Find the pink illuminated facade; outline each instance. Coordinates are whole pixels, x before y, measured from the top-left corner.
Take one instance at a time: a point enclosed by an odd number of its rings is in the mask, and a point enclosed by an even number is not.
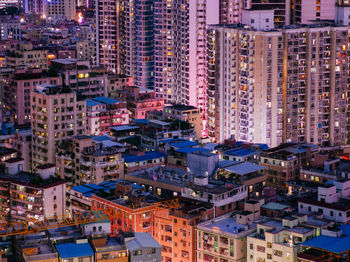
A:
[[[164,99],[156,98],[156,94],[155,91],[146,88],[128,87],[126,97],[127,105],[131,118],[138,119],[145,119],[146,113],[154,110],[158,110],[162,111],[164,106]]]
[[[106,97],[98,97],[87,100],[87,135],[101,135],[106,132],[110,131],[110,127],[114,126],[125,125],[129,123],[129,115],[126,107],[126,103],[121,101]]]
[[[45,73],[43,73],[41,69],[32,69],[30,70],[18,70],[3,80],[4,84],[2,93],[4,104],[6,108],[11,114],[14,118],[16,124],[21,125],[26,124],[30,124],[30,92],[34,90],[37,85],[41,84],[62,85],[61,79],[58,75],[54,76],[50,76]]]

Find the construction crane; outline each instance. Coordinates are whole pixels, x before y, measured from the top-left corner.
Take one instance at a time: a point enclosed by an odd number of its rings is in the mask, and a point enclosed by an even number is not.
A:
[[[320,256],[321,261],[328,262],[343,261],[350,262],[350,250],[347,250],[347,251],[336,253],[331,253],[331,252],[327,254]],[[343,256],[346,255],[346,258]]]
[[[70,226],[84,224],[88,223],[105,221],[113,218],[114,213],[114,209],[104,209],[106,210],[90,211],[86,211],[82,212],[74,213],[69,217],[66,216],[46,218],[42,221],[33,219],[31,220],[8,223],[0,224],[0,237],[15,235],[20,235],[37,233],[43,231],[51,229]],[[178,198],[174,199],[158,202],[147,205],[154,207],[157,209],[168,209],[179,208],[180,206]],[[145,207],[141,205],[133,206],[134,209],[143,207]]]
[[[46,218],[43,220],[35,220],[35,219],[24,221],[0,224],[0,236],[3,237],[3,236],[20,235],[38,233],[38,232],[56,228],[64,227],[83,224],[94,222],[99,222],[109,220],[109,217],[101,211],[86,211],[79,213],[74,213],[69,217],[66,216]]]

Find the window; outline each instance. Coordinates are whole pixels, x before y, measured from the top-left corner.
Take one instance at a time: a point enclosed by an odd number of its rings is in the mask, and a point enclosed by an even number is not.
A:
[[[251,23],[253,24],[255,22],[254,19],[251,19]]]
[[[283,253],[282,251],[278,250],[274,250],[274,255],[280,257],[282,257]]]
[[[250,244],[250,248],[252,251],[253,247],[253,244]]]
[[[267,254],[267,259],[272,259],[272,254]]]
[[[330,216],[332,216],[333,218],[334,212],[332,211],[330,211]]]
[[[267,242],[267,248],[272,248],[272,243],[271,242]]]

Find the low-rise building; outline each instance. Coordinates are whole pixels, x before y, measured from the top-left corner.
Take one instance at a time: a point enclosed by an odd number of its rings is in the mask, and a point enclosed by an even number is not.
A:
[[[243,185],[231,184],[216,180],[212,181],[208,181],[208,176],[197,176],[193,178],[193,182],[188,183],[182,190],[181,195],[185,197],[205,202],[208,202],[213,204],[215,208],[215,217],[231,212],[239,207],[239,203],[243,202],[248,196],[248,187]]]
[[[89,262],[94,262],[94,253],[86,238],[85,242],[84,240],[76,240],[76,242],[72,242],[59,244],[55,245],[61,262],[76,262],[80,261]]]
[[[176,104],[175,104],[171,106],[165,106],[164,109],[164,119],[177,119],[183,121],[185,121],[191,123],[194,127],[196,138],[200,138],[202,137],[203,125],[203,121],[202,114],[199,108],[192,106]]]
[[[133,77],[124,75],[115,74],[109,73],[108,76],[108,97],[110,97],[119,100],[125,100],[123,95],[124,94],[122,93],[127,91],[129,87],[133,86]]]
[[[80,94],[90,98],[102,96],[101,97],[107,96],[107,88],[108,84],[107,77],[107,72],[101,67],[92,67],[89,61],[84,60],[71,59],[68,58],[64,59],[56,59],[51,61],[51,68],[56,71],[60,72],[62,76],[62,83],[69,87],[73,90],[78,91]]]
[[[290,216],[282,218],[282,220],[272,219],[265,221],[258,222],[256,232],[247,237],[247,261],[297,261],[297,255],[301,250],[301,243],[313,238],[319,234],[321,228],[329,226],[329,222],[320,220],[310,219],[305,215],[303,216]]]
[[[136,152],[132,154],[123,155],[125,170],[124,169],[125,174],[134,172],[139,170],[153,168],[155,167],[164,165],[166,158],[166,154],[160,152],[154,151],[150,151],[146,152]]]
[[[19,47],[14,52],[10,52],[6,57],[6,63],[7,67],[15,68],[16,69],[39,68],[44,70],[48,70],[48,61],[47,57],[48,51],[44,49],[40,48],[33,47],[33,44],[30,42],[24,42],[19,44]]]
[[[153,120],[148,120],[146,127],[143,128],[141,135],[141,144],[144,149],[151,150],[157,150],[159,145],[162,141],[174,138],[175,139],[181,139],[193,141],[195,140],[195,136],[194,129],[190,123],[178,120],[172,120],[174,121],[169,120],[165,121]]]
[[[246,217],[248,213],[247,212],[243,212],[233,217],[228,214],[202,223],[197,226],[196,235],[197,233],[197,244],[196,261],[200,262],[209,261],[232,261],[236,262],[241,261],[247,261],[247,251],[246,247],[247,243],[247,236],[256,230],[256,226],[250,222],[249,224],[240,217]]]
[[[232,181],[237,184],[240,184],[248,187],[248,191],[249,197],[261,197],[263,188],[266,184],[266,175],[264,171],[265,167],[249,162],[241,162],[218,169],[216,173],[216,178],[221,180]]]
[[[295,180],[299,177],[300,167],[310,161],[312,156],[312,149],[314,148],[307,145],[292,143],[286,143],[278,146],[274,148],[269,149],[263,152],[260,156],[260,160],[259,164],[265,167],[267,178],[267,185],[277,188],[281,190],[286,190],[287,188],[286,182],[293,180]]]
[[[162,246],[162,251],[163,261],[174,261],[181,260],[191,262],[196,261],[196,234],[195,230],[198,223],[213,218],[214,214],[213,205],[209,203],[183,198],[180,201],[182,206],[175,210],[165,209],[156,213],[154,220],[155,227],[154,228],[153,236]]]
[[[156,97],[156,93],[154,90],[132,86],[131,86],[119,92],[121,97],[123,97],[127,103],[128,109],[130,113],[131,118],[138,119],[142,119],[146,118],[147,113],[153,110],[163,110],[164,104],[164,100]]]
[[[18,70],[11,74],[3,80],[4,83],[2,91],[3,98],[3,102],[6,107],[6,110],[9,111],[14,118],[14,122],[19,125],[30,124],[31,119],[30,112],[31,106],[30,96],[30,92],[34,91],[36,86],[40,84],[62,85],[61,79],[58,75],[52,74],[50,75],[40,69],[30,69],[28,70]]]
[[[124,125],[129,125],[129,115],[127,110],[126,103],[112,98],[106,97],[98,97],[90,99],[86,100],[87,112],[87,135],[101,135],[106,132],[110,132],[110,127]]]
[[[121,154],[124,150],[123,145],[110,140],[108,137],[102,137],[77,136],[69,141],[64,141],[59,145],[57,154],[56,155],[56,163],[57,167],[56,171],[58,175],[66,180],[68,185],[71,186],[82,184],[100,183],[110,179],[123,178],[124,174],[124,162]]]
[[[298,200],[298,212],[302,214],[308,214],[317,213],[322,215],[326,219],[337,222],[342,223],[348,223],[350,220],[350,180],[336,180],[330,183],[323,185],[319,185],[317,194],[317,198],[302,198]]]
[[[64,216],[66,209],[66,182],[59,178],[55,177],[55,166],[49,164],[38,167],[38,174],[30,173],[21,171],[23,166],[23,159],[10,159],[5,162],[6,173],[0,173],[0,219],[2,222],[23,221],[36,219],[38,220],[42,220],[47,217],[60,216]]]
[[[146,233],[139,232],[135,232],[129,237],[124,237],[125,244],[129,252],[129,262],[138,262],[140,261],[145,262],[159,262],[163,261],[162,258],[162,247],[150,234]]]

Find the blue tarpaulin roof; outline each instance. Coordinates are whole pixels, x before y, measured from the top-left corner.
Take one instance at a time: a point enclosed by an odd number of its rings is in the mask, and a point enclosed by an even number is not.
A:
[[[322,235],[314,238],[303,243],[301,245],[305,246],[322,249],[330,251],[335,253],[344,252],[349,249],[350,245],[350,225],[343,225],[339,227],[343,230],[342,231],[343,235],[340,237],[336,237],[324,236]]]
[[[75,244],[77,243],[66,243],[64,244],[60,244],[56,245],[56,247],[60,257],[65,259],[67,258],[84,257],[88,256],[92,256],[95,254],[94,253],[89,243]]]
[[[224,154],[228,154],[238,156],[246,156],[251,154],[254,153],[254,152],[248,149],[247,149],[237,148],[239,149],[235,149],[224,152]]]
[[[185,141],[181,142],[171,143],[171,146],[174,147],[180,148],[193,146],[198,145],[196,142],[188,141]]]
[[[141,161],[145,161],[153,159],[161,158],[166,156],[166,154],[159,152],[153,151],[149,151],[151,152],[145,152],[144,155],[136,156],[138,155],[123,155],[124,161],[126,163],[137,162]]]
[[[195,148],[187,147],[183,147],[185,148],[181,148],[174,150],[181,153],[186,153],[186,154],[200,151],[207,152],[211,151],[210,150],[203,148],[199,148],[193,147]]]
[[[96,101],[106,104],[111,104],[120,103],[121,101],[111,98],[107,97],[96,97],[92,99],[95,101]]]

